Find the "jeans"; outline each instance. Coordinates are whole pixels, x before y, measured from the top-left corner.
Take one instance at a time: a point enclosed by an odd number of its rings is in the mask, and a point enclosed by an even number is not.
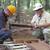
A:
[[[8,31],[0,30],[0,43],[11,37],[11,31],[7,30]]]

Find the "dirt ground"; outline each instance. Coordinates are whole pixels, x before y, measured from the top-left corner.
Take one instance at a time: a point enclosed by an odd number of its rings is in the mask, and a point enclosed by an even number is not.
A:
[[[21,28],[23,29],[19,28],[21,29],[17,29],[17,31],[13,33],[14,42],[17,43],[24,43],[31,47],[32,49],[33,50],[50,50],[50,46],[43,41],[39,41],[41,40],[35,38],[31,35],[32,31],[29,29],[25,29]]]

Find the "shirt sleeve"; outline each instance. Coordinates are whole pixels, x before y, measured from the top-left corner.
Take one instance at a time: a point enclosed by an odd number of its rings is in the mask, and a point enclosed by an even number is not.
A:
[[[46,21],[47,19],[47,23],[50,23],[50,15],[48,15]]]
[[[36,20],[34,15],[31,21],[31,24],[34,24]]]

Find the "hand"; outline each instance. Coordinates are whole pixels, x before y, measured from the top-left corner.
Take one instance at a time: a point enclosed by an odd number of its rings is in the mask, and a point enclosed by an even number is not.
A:
[[[37,28],[37,26],[35,26],[31,29],[36,30]]]
[[[33,26],[32,30],[35,30],[40,27],[36,24],[35,25],[31,25]]]

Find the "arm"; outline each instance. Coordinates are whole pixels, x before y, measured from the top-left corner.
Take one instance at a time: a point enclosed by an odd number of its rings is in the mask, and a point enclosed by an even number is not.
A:
[[[31,21],[32,29],[33,30],[35,30],[36,23],[35,25],[36,21],[35,23],[36,20],[34,16]]]
[[[44,27],[45,28],[50,27],[50,15],[48,15],[47,17],[46,15],[45,22],[46,23],[38,25],[37,27]]]
[[[0,30],[2,30],[6,31],[9,30],[9,24],[10,23],[6,22],[5,27]]]
[[[40,27],[46,28],[50,26],[50,23],[48,23],[41,25],[37,25],[37,28],[42,28]]]

